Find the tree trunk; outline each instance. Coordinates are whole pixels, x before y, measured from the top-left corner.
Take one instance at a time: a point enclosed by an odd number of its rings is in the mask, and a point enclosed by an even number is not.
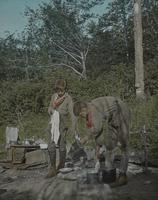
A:
[[[141,8],[141,0],[135,0],[134,5],[134,29],[135,47],[135,79],[136,97],[139,99],[143,100],[145,99],[144,88],[144,72],[143,59],[143,55],[142,38],[143,38],[142,33],[142,25]]]

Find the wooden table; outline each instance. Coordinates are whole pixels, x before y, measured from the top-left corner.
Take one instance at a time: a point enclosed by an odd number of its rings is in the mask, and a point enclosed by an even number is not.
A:
[[[41,148],[40,147],[39,145],[12,145],[10,146],[11,152],[11,160],[13,164],[19,164],[24,162],[25,160],[25,153],[31,151],[33,151]]]

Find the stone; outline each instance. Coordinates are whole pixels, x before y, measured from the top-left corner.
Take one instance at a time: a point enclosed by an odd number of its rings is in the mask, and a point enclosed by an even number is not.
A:
[[[0,168],[0,173],[3,173],[5,170],[1,165]]]
[[[48,154],[47,150],[34,150],[36,151],[32,151],[25,154],[25,164],[30,165],[37,164],[41,164],[48,163]]]

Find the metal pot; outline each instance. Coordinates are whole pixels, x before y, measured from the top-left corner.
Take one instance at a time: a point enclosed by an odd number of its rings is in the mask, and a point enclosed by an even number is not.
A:
[[[110,170],[104,169],[103,169],[99,171],[99,181],[105,183],[111,183],[116,181],[116,168]]]

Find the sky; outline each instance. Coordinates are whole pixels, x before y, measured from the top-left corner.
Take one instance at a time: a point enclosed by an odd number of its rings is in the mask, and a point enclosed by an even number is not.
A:
[[[38,8],[38,5],[42,2],[49,2],[49,0],[0,0],[0,37],[5,37],[5,36],[8,30],[10,33],[14,33],[16,34],[21,33],[27,23],[27,20],[25,16],[24,17],[24,13],[26,6],[28,6],[34,9]],[[101,6],[96,6],[95,11],[98,13],[103,13],[104,10],[106,6],[111,0],[105,0],[105,4]]]

